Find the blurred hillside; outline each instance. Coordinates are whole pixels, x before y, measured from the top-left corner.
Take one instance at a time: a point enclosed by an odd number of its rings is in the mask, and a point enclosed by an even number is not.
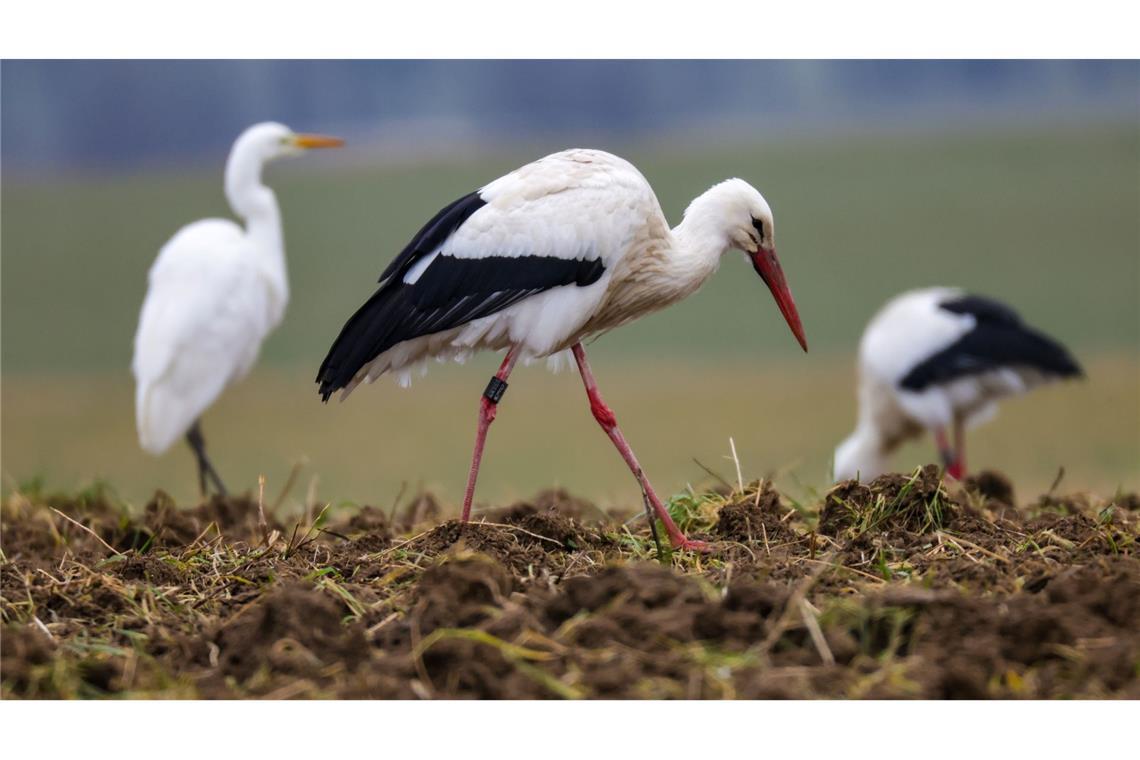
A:
[[[1140,107],[1140,63],[1126,61],[5,61],[2,68],[3,126],[2,157],[6,173],[105,168],[143,168],[219,157],[244,125],[272,118],[301,128],[339,132],[373,149],[355,158],[425,156],[544,140],[567,145],[607,140],[692,140],[705,143],[725,138],[768,139],[788,132],[920,129],[975,123],[1057,121],[1080,123],[1121,116],[1134,120]]]

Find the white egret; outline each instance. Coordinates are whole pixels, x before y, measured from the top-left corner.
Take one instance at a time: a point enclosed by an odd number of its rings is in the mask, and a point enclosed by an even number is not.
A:
[[[199,418],[227,386],[244,376],[256,360],[263,339],[281,322],[289,294],[280,212],[273,191],[262,183],[262,167],[272,159],[299,154],[309,148],[340,147],[341,139],[317,135],[297,134],[278,123],[260,123],[245,130],[233,144],[225,169],[225,194],[234,213],[246,222],[244,228],[227,219],[203,219],[181,228],[162,248],[148,275],[148,288],[135,337],[132,369],[136,382],[136,422],[141,448],[158,456],[184,435],[197,459],[200,489],[205,495],[208,479],[219,493],[225,493],[224,485],[206,454]]]

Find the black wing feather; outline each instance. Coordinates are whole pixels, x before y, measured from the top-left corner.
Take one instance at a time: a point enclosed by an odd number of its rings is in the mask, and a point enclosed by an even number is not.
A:
[[[940,303],[938,307],[945,311],[958,314],[969,314],[975,317],[979,323],[1002,324],[1017,326],[1022,325],[1022,321],[1017,312],[1007,305],[998,301],[981,296],[968,294],[961,297]]]
[[[1013,368],[1028,367],[1056,377],[1081,376],[1082,370],[1070,353],[1054,339],[1024,324],[1016,312],[1004,304],[984,297],[969,295],[938,305],[944,310],[958,314],[970,314],[976,318],[976,326],[954,343],[915,366],[900,382],[902,389],[921,391],[931,386],[1005,367]]]
[[[589,286],[601,278],[605,268],[600,259],[567,259],[551,256],[489,257],[470,259],[440,254],[413,284],[403,283],[403,273],[408,268],[397,269],[399,276],[383,280],[380,288],[346,323],[322,363],[317,379],[323,400],[347,385],[361,368],[385,351],[403,341],[447,330],[502,310],[525,298],[555,287],[570,285]]]
[[[426,223],[398,255],[389,264],[378,279],[382,283],[390,278],[402,278],[406,273],[419,259],[435,251],[449,237],[473,214],[487,204],[478,191],[474,191],[454,201],[442,209]]]

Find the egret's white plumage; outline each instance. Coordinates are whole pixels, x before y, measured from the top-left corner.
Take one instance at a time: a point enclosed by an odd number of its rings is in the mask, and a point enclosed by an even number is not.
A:
[[[136,415],[140,445],[151,454],[160,455],[181,437],[230,383],[244,376],[255,362],[263,339],[281,320],[287,297],[258,260],[259,252],[237,225],[225,220],[208,219],[184,227],[163,248],[148,277],[148,287],[135,340]]]
[[[203,219],[183,227],[164,245],[148,274],[148,287],[135,337],[132,369],[136,382],[136,421],[141,447],[155,455],[162,453],[190,429],[227,386],[245,375],[256,360],[262,341],[281,321],[289,296],[280,216],[274,193],[262,183],[261,172],[265,162],[313,147],[330,147],[340,144],[337,139],[295,134],[281,124],[264,123],[248,128],[234,143],[225,170],[225,192],[234,213],[245,221],[245,228],[225,219]]]
[[[323,398],[339,390],[346,395],[361,382],[392,373],[405,382],[416,364],[426,359],[461,359],[475,350],[507,350],[506,358],[484,394],[462,517],[468,519],[486,433],[515,361],[554,356],[569,348],[581,372],[593,413],[637,478],[653,511],[664,523],[675,545],[695,547],[677,528],[653,490],[599,393],[580,342],[672,304],[697,290],[717,268],[723,255],[733,249],[744,251],[767,284],[798,341],[807,349],[798,315],[776,256],[772,211],[758,191],[742,180],[732,178],[713,187],[691,203],[681,224],[671,230],[649,183],[629,162],[602,151],[576,149],[553,154],[513,171],[441,209],[381,274],[379,290],[347,321],[317,373]]]
[[[1050,379],[1079,374],[1079,368],[1061,345],[1024,324],[1010,308],[989,299],[972,296],[956,288],[934,287],[905,292],[889,301],[870,321],[860,342],[858,361],[858,421],[854,432],[837,447],[834,460],[835,479],[872,478],[887,470],[887,456],[902,443],[925,430],[941,436],[952,427],[957,429],[958,453],[947,462],[956,477],[961,475],[961,429],[972,427],[994,416],[999,399],[1026,391]]]

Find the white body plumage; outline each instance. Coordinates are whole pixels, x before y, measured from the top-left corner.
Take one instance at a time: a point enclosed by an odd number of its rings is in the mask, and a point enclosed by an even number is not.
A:
[[[148,453],[161,454],[180,438],[229,385],[244,376],[255,363],[263,340],[280,322],[288,299],[283,262],[276,267],[267,252],[250,242],[241,228],[228,220],[208,219],[184,227],[164,246],[149,273],[147,294],[140,316],[132,368],[136,381],[136,419],[140,444]]]

